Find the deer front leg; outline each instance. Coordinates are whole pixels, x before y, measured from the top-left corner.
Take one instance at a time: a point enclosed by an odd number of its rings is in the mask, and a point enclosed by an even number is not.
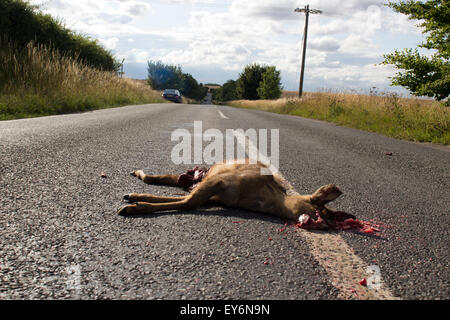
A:
[[[149,175],[145,174],[142,170],[137,170],[132,172],[131,171],[131,175],[136,177],[143,181],[143,182],[147,184],[158,185],[177,186],[177,184],[179,176],[177,175],[170,174],[162,175]]]

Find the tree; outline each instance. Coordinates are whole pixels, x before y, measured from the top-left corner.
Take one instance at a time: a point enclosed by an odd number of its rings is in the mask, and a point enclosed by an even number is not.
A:
[[[237,81],[236,85],[236,89],[237,97],[240,99],[255,100],[259,99],[257,90],[262,80],[262,75],[267,69],[267,67],[256,64],[252,64],[246,66],[243,71],[240,75]]]
[[[215,101],[224,102],[228,101],[237,100],[238,98],[236,91],[236,81],[234,80],[228,80],[228,81],[224,83],[221,87],[215,90],[214,89],[213,98]]]
[[[182,74],[181,67],[162,63],[161,61],[148,61],[148,82],[151,87],[156,90],[162,90],[170,88],[177,89],[181,89],[182,79]]]
[[[281,82],[280,71],[276,70],[275,66],[269,66],[266,70],[262,75],[262,79],[259,86],[257,90],[258,96],[262,99],[277,99],[281,96],[282,90]]]
[[[423,28],[423,33],[426,34],[426,41],[417,47],[433,50],[430,56],[421,55],[417,49],[406,49],[402,51],[395,50],[394,53],[384,55],[385,60],[381,64],[393,64],[396,68],[406,70],[402,72],[398,72],[395,76],[391,78],[392,85],[398,85],[406,87],[413,94],[419,96],[428,96],[440,100],[447,99],[445,104],[449,105],[450,83],[450,41],[449,37],[450,31],[450,0],[430,0],[425,2],[421,1],[407,0],[396,3],[390,1],[387,5],[396,11],[409,16],[410,20],[421,20],[418,26]]]
[[[183,73],[181,79],[181,85],[180,90],[182,94],[188,97],[196,100],[200,100],[204,98],[206,95],[208,90],[209,89],[198,83],[196,79],[190,74],[186,73]]]

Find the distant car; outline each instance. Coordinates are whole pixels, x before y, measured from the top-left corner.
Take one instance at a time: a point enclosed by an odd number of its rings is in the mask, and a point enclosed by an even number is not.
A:
[[[168,100],[173,101],[179,103],[183,102],[182,101],[181,92],[180,94],[179,90],[173,89],[165,89],[162,95],[162,97]]]

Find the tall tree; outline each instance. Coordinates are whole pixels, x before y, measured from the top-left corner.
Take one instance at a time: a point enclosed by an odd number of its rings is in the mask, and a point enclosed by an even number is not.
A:
[[[262,79],[259,86],[257,90],[258,96],[262,99],[277,99],[281,96],[282,90],[280,71],[276,70],[276,66],[269,66],[266,70],[262,75]]]
[[[423,28],[423,32],[426,36],[426,41],[417,47],[432,50],[431,56],[427,56],[420,54],[417,48],[413,49],[396,50],[392,53],[384,55],[385,60],[381,64],[392,64],[398,69],[404,70],[397,73],[391,80],[393,85],[398,85],[406,87],[413,94],[419,96],[428,96],[440,100],[446,99],[446,105],[449,105],[450,85],[450,42],[449,38],[450,30],[450,0],[436,0],[422,1],[407,0],[396,2],[390,2],[386,5],[401,13],[407,15],[412,20],[420,20],[418,26]]]
[[[237,95],[239,99],[257,100],[259,98],[257,90],[262,80],[262,74],[267,70],[267,66],[263,66],[256,64],[251,64],[246,66],[237,81],[236,88]]]
[[[162,90],[171,88],[176,89],[180,89],[182,80],[182,74],[181,67],[172,65],[166,64],[160,61],[148,61],[148,82],[151,87],[156,90]]]

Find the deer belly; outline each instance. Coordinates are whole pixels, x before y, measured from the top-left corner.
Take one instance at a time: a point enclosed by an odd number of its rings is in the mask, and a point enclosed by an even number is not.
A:
[[[275,211],[279,210],[279,206],[273,201],[268,201],[267,199],[257,198],[245,198],[239,200],[238,205],[241,209],[242,208],[249,210],[260,212],[272,213]]]

